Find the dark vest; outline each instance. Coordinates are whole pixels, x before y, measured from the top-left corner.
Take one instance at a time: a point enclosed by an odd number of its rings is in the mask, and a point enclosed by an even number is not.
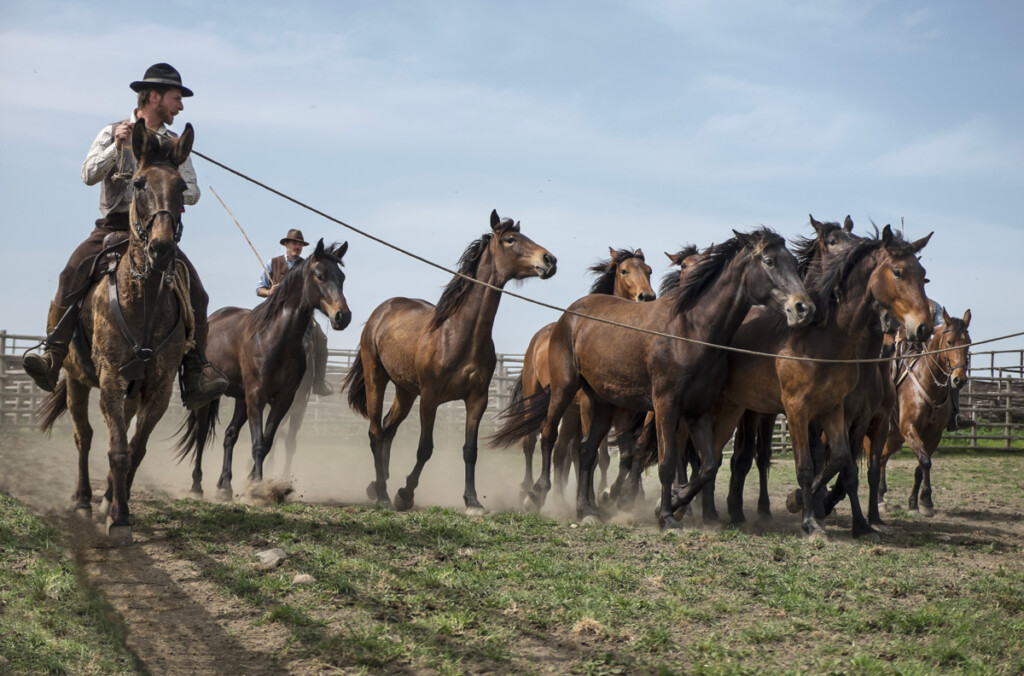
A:
[[[271,285],[280,284],[289,271],[285,254],[271,259],[270,274]],[[297,265],[304,259],[300,256],[294,265]]]

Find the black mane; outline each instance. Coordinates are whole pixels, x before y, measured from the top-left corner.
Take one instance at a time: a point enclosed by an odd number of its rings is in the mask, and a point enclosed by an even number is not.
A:
[[[461,276],[464,275],[468,277],[475,278],[479,264],[493,236],[500,236],[514,227],[514,221],[507,219],[502,219],[500,227],[497,231],[485,234],[478,239],[468,245],[459,260],[457,270],[459,275],[455,275],[443,291],[434,311],[430,324],[430,330],[439,328],[443,323],[457,311],[475,283]]]

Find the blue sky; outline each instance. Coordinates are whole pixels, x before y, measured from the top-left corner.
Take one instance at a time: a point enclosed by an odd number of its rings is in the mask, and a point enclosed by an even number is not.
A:
[[[559,273],[549,281],[529,280],[515,291],[564,307],[590,287],[584,270],[612,247],[643,248],[658,280],[669,268],[662,252],[720,241],[739,231],[766,224],[788,238],[811,234],[808,213],[823,221],[853,216],[857,233],[891,222],[913,239],[936,232],[923,254],[931,295],[958,316],[971,307],[975,341],[1021,331],[1024,168],[1024,4],[1015,2],[675,2],[652,0],[629,2],[184,2],[143,12],[134,3],[0,0],[0,180],[7,259],[1,271],[0,327],[15,333],[41,333],[60,269],[97,218],[98,188],[83,186],[79,172],[90,143],[103,125],[128,116],[135,100],[127,85],[157,61],[171,62],[195,92],[173,128],[196,127],[196,149],[317,208],[450,267],[468,243],[486,231],[491,209],[521,221],[524,232],[559,256]],[[282,252],[277,240],[292,226],[314,239],[349,240],[346,293],[355,316],[351,328],[330,336],[331,347],[355,347],[363,322],[381,301],[396,294],[436,300],[449,276],[356,235],[195,158],[203,198],[186,212],[183,248],[199,269],[214,307],[254,305],[258,262],[208,187],[218,191],[265,258]],[[499,352],[522,352],[535,330],[558,315],[506,297],[499,311],[494,337]],[[978,349],[1020,349],[1024,339],[1015,338]]]

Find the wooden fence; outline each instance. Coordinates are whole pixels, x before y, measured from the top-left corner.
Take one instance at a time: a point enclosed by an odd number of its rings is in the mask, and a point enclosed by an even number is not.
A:
[[[998,448],[1024,450],[1024,350],[972,352],[968,385],[961,392],[961,413],[979,422],[978,426],[945,436],[944,447],[980,450]],[[14,335],[0,330],[0,430],[35,426],[34,413],[45,393],[38,389],[21,368],[21,353],[42,341],[40,336]],[[367,424],[349,410],[343,397],[336,395],[328,397],[311,397],[302,432],[316,434],[318,429],[332,428],[331,434],[337,434],[337,424],[364,438]],[[483,435],[493,429],[495,414],[507,406],[513,385],[522,371],[522,354],[500,354],[492,382],[487,415],[482,426]],[[440,408],[436,429],[439,446],[447,438],[452,445],[461,446],[465,417],[461,402],[452,402]],[[354,350],[329,350],[328,380],[337,387],[358,353]],[[786,452],[790,448],[784,417],[780,417],[775,433],[776,452]],[[58,424],[71,425],[65,416]],[[176,394],[171,406],[179,405]],[[417,419],[413,413],[410,423]]]

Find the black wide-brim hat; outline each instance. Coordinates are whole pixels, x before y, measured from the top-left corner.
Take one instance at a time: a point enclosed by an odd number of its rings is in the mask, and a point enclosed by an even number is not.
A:
[[[133,82],[129,85],[133,91],[138,92],[145,88],[159,89],[172,87],[177,88],[181,91],[183,97],[193,97],[193,91],[182,85],[180,74],[175,68],[166,63],[157,63],[148,68],[142,80]]]

